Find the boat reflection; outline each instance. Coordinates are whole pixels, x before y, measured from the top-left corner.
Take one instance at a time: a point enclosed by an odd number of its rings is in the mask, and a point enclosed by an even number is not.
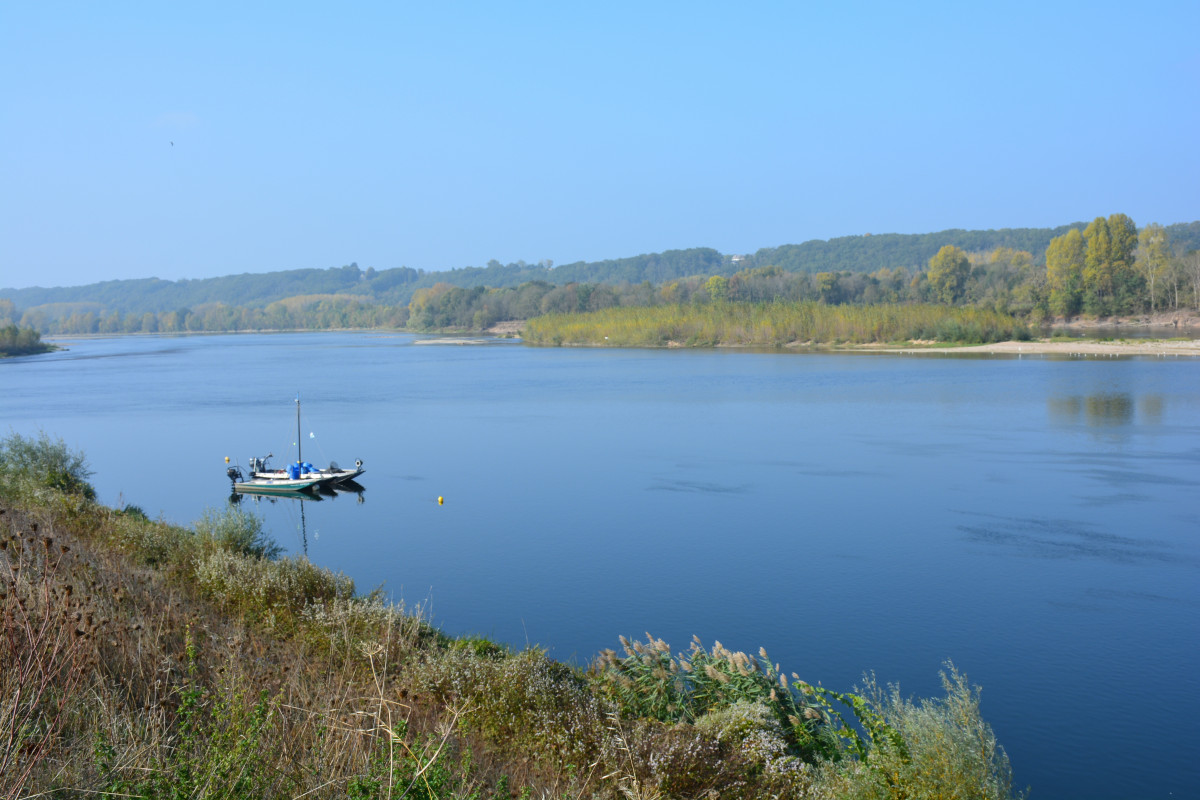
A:
[[[356,504],[363,504],[365,500],[365,487],[351,480],[332,486],[322,486],[314,490],[299,492],[265,494],[237,491],[231,492],[228,501],[231,506],[242,508],[248,499],[256,508],[265,503],[272,505],[296,503],[299,508],[299,520],[298,529],[300,534],[302,554],[308,556],[308,538],[305,506],[310,503],[334,501],[343,496],[354,496]]]

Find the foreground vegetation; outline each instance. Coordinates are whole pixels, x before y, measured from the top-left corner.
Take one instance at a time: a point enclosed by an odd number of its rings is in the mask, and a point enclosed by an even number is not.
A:
[[[297,557],[281,558],[256,517],[237,509],[209,512],[190,530],[150,520],[137,508],[111,509],[94,502],[85,460],[54,439],[13,435],[0,442],[0,739],[0,795],[166,797],[537,798],[805,797],[830,798],[1012,797],[1009,763],[979,712],[979,693],[948,663],[944,698],[915,702],[869,679],[861,693],[837,693],[783,674],[761,650],[757,657],[695,642],[683,653],[652,637],[606,652],[586,670],[555,663],[534,647],[517,653],[482,639],[449,640],[413,611],[356,593],[352,581]]]
[[[650,308],[616,308],[585,314],[546,315],[529,321],[523,332],[525,340],[536,345],[599,344],[614,346],[704,346],[721,345],[754,346],[895,342],[918,340],[982,343],[1029,338],[1029,328],[1011,317],[991,311],[926,305],[832,306],[811,301],[795,303],[718,303],[701,306],[662,306]]]

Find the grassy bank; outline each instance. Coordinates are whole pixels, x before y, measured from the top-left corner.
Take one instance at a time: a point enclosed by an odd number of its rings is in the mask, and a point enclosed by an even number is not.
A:
[[[536,648],[514,652],[483,639],[448,639],[414,610],[357,593],[351,579],[278,551],[256,517],[238,509],[210,510],[189,529],[150,520],[136,508],[113,509],[95,503],[85,460],[52,438],[11,436],[0,441],[0,731],[0,796],[236,797],[466,798],[919,797],[1005,798],[1011,796],[1008,762],[979,713],[978,691],[948,664],[944,698],[915,702],[870,681],[856,694],[832,692],[783,673],[764,653],[750,655],[696,642],[683,651],[651,637],[606,652],[585,670],[557,663]]]
[[[643,347],[678,345],[685,346],[757,346],[776,347],[797,344],[890,343],[925,341],[952,343],[980,343],[1029,338],[1028,328],[1013,317],[979,309],[932,305],[875,305],[871,306],[829,305],[815,302],[780,302],[772,303],[724,303],[618,308],[588,313],[545,315],[528,320],[523,331],[524,340],[532,344],[551,345],[578,344]]]

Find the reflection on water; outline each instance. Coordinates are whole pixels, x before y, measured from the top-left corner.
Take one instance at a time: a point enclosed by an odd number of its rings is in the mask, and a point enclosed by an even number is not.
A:
[[[1144,422],[1152,424],[1162,424],[1165,403],[1164,399],[1161,395],[1155,394],[1150,394],[1142,397],[1139,402],[1139,412]]]
[[[301,551],[306,558],[308,554],[308,534],[305,504],[337,499],[341,496],[354,496],[356,504],[362,505],[365,501],[365,487],[350,479],[334,486],[319,486],[316,491],[284,494],[263,494],[231,492],[228,502],[231,507],[249,507],[261,516],[260,506],[264,503],[274,506],[278,503],[293,504],[298,508],[299,518],[297,527],[300,537]]]
[[[1100,428],[1110,428],[1128,425],[1134,422],[1136,412],[1143,423],[1161,424],[1165,407],[1165,401],[1161,394],[1150,394],[1139,397],[1136,402],[1131,393],[1100,393],[1088,395],[1064,395],[1050,396],[1047,400],[1048,413],[1051,420],[1060,424],[1077,424],[1081,422],[1089,427]]]

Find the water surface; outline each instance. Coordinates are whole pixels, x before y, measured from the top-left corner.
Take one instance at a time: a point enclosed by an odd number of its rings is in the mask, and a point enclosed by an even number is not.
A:
[[[751,652],[762,646],[788,671],[835,688],[851,688],[866,670],[916,696],[939,694],[937,671],[948,657],[984,689],[984,712],[1035,798],[1187,797],[1200,783],[1200,688],[1195,670],[1200,629],[1200,363],[1187,359],[1065,359],[528,348],[501,342],[480,346],[422,346],[406,335],[363,333],[81,339],[63,353],[0,362],[0,426],[25,433],[45,429],[88,453],[101,499],[186,524],[230,496],[223,462],[273,452],[280,463],[296,443],[294,395],[302,393],[305,460],[365,461],[364,492],[315,502],[251,501],[281,544],[350,575],[363,591],[379,585],[410,604],[423,603],[449,634],[480,633],[517,646],[540,644],[556,658],[583,664],[622,635],[655,634],[683,650],[692,635]]]

